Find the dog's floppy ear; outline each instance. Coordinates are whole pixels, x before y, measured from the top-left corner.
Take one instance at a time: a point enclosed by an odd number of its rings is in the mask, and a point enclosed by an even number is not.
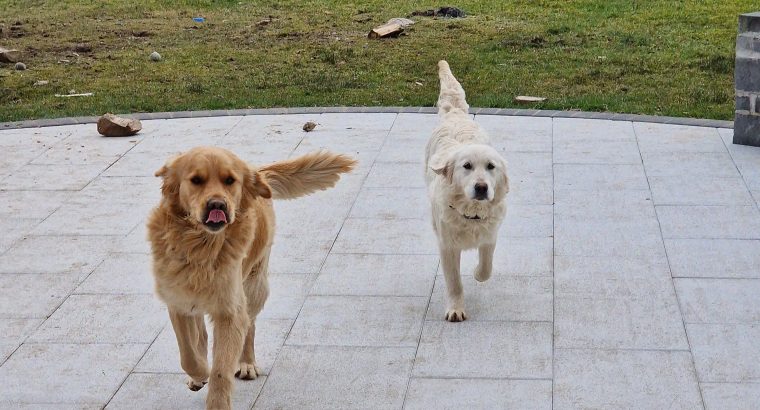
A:
[[[255,170],[251,170],[247,177],[246,187],[249,192],[254,196],[260,196],[264,198],[271,198],[272,194],[271,189],[263,177],[261,173]]]
[[[172,195],[177,193],[179,189],[179,182],[175,176],[171,172],[172,168],[176,165],[177,160],[182,154],[171,157],[167,160],[165,164],[153,174],[157,177],[161,177],[163,180],[161,189],[164,196]]]
[[[429,162],[429,166],[436,174],[444,176],[447,180],[451,183],[453,179],[453,165],[451,161],[451,157],[449,152],[441,152],[436,154],[431,157]]]

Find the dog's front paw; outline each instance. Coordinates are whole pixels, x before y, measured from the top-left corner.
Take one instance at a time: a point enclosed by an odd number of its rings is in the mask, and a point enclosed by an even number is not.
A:
[[[459,308],[451,308],[447,310],[445,317],[446,320],[452,322],[460,322],[466,320],[466,315],[463,309]]]
[[[197,381],[190,377],[186,378],[186,383],[188,387],[191,391],[198,391],[202,389],[207,383],[206,379],[202,381]]]
[[[492,269],[490,268],[486,268],[478,264],[474,272],[474,277],[477,281],[482,282],[486,281],[491,277]]]
[[[255,364],[249,363],[242,363],[241,361],[239,369],[235,374],[236,378],[247,380],[252,380],[257,378],[258,376],[263,374],[260,368],[258,368]]]

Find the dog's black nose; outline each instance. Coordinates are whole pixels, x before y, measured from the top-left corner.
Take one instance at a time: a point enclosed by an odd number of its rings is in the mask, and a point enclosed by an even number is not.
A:
[[[474,185],[475,199],[480,200],[487,199],[488,189],[488,185],[484,183],[477,183]]]
[[[207,210],[211,210],[218,209],[226,212],[227,208],[226,202],[222,200],[214,199],[210,199],[207,203],[207,207],[206,205]]]

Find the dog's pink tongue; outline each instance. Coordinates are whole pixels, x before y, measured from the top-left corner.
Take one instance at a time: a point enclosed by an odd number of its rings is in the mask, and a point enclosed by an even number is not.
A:
[[[209,214],[206,222],[218,223],[221,222],[227,223],[226,215],[225,215],[224,211],[216,209],[215,210],[211,210]]]

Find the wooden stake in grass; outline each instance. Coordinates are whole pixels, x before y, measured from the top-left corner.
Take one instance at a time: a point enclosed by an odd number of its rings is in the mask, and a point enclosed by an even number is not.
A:
[[[368,33],[368,38],[375,38],[396,37],[404,31],[402,26],[397,23],[387,23],[385,24],[374,28]]]

